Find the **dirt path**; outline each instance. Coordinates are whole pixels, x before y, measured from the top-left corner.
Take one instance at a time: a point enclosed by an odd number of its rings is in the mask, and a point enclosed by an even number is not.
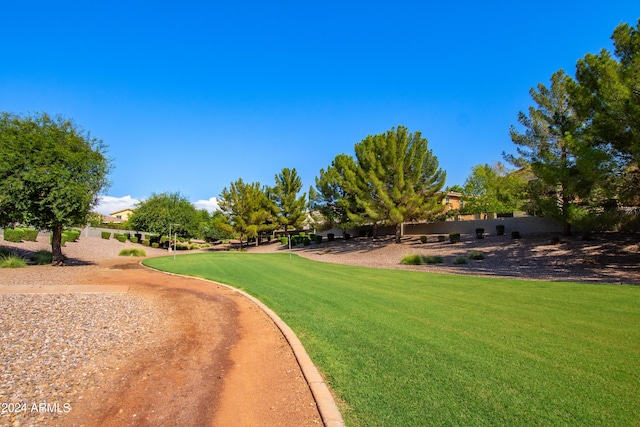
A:
[[[229,289],[197,280],[166,275],[141,267],[136,259],[115,259],[103,263],[100,267],[74,278],[77,284],[93,285],[128,284],[133,292],[153,298],[170,313],[166,321],[165,335],[159,344],[138,353],[121,369],[102,377],[100,384],[84,396],[65,420],[65,425],[91,426],[98,425],[124,425],[241,426],[292,426],[323,425],[306,382],[287,342],[271,320],[251,302]]]

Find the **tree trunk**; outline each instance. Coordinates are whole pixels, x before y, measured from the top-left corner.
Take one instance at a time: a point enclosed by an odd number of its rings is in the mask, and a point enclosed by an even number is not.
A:
[[[375,239],[377,238],[377,232],[378,224],[376,223],[374,223],[372,227],[372,238]]]
[[[52,230],[53,233],[52,238],[52,261],[51,265],[56,266],[64,266],[64,260],[61,248],[62,233],[63,227],[61,224],[55,224]]]
[[[400,242],[401,244],[402,230],[402,224],[397,224],[396,227],[395,243],[399,244]]]
[[[564,222],[563,227],[563,235],[566,236],[571,236],[571,224],[567,222]]]

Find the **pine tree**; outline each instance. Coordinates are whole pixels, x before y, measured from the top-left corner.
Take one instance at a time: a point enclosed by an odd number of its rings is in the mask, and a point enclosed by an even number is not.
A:
[[[298,197],[299,192],[302,188],[302,182],[295,169],[283,168],[281,172],[275,176],[275,186],[269,190],[270,196],[276,205],[278,222],[283,225],[286,233],[288,227],[301,228],[305,218],[307,205],[305,193]]]

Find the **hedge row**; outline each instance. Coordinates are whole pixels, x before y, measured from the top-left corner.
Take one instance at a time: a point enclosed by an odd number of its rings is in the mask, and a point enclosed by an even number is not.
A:
[[[27,241],[36,241],[38,234],[38,230],[31,228],[23,228],[18,227],[14,228],[4,228],[4,240],[11,242],[18,243],[24,240]]]

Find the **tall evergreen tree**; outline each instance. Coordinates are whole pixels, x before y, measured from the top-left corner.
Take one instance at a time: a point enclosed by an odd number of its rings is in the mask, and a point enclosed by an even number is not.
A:
[[[225,215],[233,231],[239,235],[241,248],[246,238],[257,238],[261,232],[273,230],[274,226],[273,216],[274,214],[273,202],[267,197],[266,193],[261,187],[259,183],[255,182],[250,184],[246,183],[245,184],[241,178],[230,184],[229,188],[225,187],[219,197],[219,204],[220,208]],[[257,245],[258,239],[255,240]]]
[[[517,166],[529,165],[536,178],[530,182],[530,195],[536,208],[544,215],[556,218],[564,223],[564,235],[571,235],[571,225],[579,222],[589,212],[583,207],[594,195],[608,168],[610,159],[606,153],[590,146],[582,136],[583,123],[577,116],[570,102],[568,88],[574,81],[561,70],[552,75],[550,89],[541,83],[529,92],[536,105],[529,108],[528,114],[520,112],[518,116],[519,123],[526,129],[522,134],[512,125],[510,132],[512,140],[516,145],[519,156],[504,156]]]
[[[351,176],[346,181],[347,190],[354,191],[356,204],[363,212],[359,220],[369,222],[374,225],[374,236],[378,223],[396,226],[396,242],[401,243],[401,223],[408,221],[423,220],[433,217],[443,210],[439,194],[443,187],[446,175],[439,167],[438,161],[428,146],[428,141],[422,137],[420,132],[410,133],[406,127],[400,126],[397,129],[393,128],[385,133],[367,137],[355,145],[356,163],[355,176]]]
[[[622,24],[615,28],[612,37],[615,49],[613,55],[604,48],[599,54],[588,54],[576,64],[576,79],[578,84],[573,86],[572,94],[572,102],[581,118],[588,123],[588,134],[593,144],[601,149],[610,151],[615,155],[616,167],[612,168],[607,181],[617,185],[612,189],[624,204],[640,206],[640,18],[636,28],[627,24]]]
[[[275,186],[269,190],[270,195],[276,206],[276,210],[278,222],[283,225],[286,233],[289,227],[300,228],[304,222],[307,208],[306,193],[298,196],[302,188],[302,182],[295,169],[283,168],[281,172],[275,176]]]

